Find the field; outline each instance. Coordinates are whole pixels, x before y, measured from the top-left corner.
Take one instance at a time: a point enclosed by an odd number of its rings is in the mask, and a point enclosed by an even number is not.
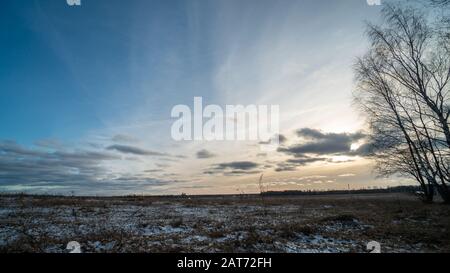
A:
[[[67,242],[78,241],[83,252],[286,252],[365,252],[369,241],[380,242],[382,252],[450,252],[450,207],[438,203],[425,205],[411,194],[393,194],[369,194],[306,196],[292,196],[262,197],[257,195],[241,196],[152,197],[135,196],[127,197],[73,197],[6,195],[0,195],[0,252],[66,252]]]

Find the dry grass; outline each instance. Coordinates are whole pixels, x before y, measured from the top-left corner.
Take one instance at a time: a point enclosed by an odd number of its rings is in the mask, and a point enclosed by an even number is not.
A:
[[[289,196],[265,197],[262,205],[259,196],[175,197],[156,197],[134,196],[101,198],[83,197],[28,196],[22,195],[0,196],[0,252],[66,252],[65,247],[69,241],[78,241],[85,252],[309,252],[366,252],[366,243],[373,240],[380,241],[383,252],[450,252],[450,210],[448,206],[439,204],[423,204],[413,196],[402,194],[361,194],[357,195],[303,196]]]

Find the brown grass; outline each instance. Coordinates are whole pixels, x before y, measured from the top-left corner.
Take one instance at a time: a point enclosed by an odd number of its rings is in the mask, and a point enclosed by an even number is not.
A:
[[[450,211],[448,206],[436,203],[425,205],[413,196],[405,194],[361,194],[357,195],[311,196],[289,196],[265,197],[263,206],[258,196],[152,197],[142,196],[112,197],[104,198],[84,197],[28,196],[24,195],[0,196],[0,207],[9,211],[0,215],[0,252],[65,252],[67,242],[77,240],[86,252],[283,252],[293,243],[300,252],[303,248],[325,250],[338,244],[337,251],[365,252],[365,244],[373,240],[380,241],[384,252],[450,252]],[[324,238],[325,242],[313,244],[313,238]],[[174,232],[167,227],[175,228]]]

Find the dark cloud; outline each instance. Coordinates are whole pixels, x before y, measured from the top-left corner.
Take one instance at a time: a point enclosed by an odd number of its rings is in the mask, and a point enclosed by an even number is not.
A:
[[[196,154],[197,158],[199,159],[203,159],[215,157],[215,154],[212,153],[205,149],[203,149],[199,151]]]
[[[95,151],[86,151],[66,152],[57,151],[49,155],[57,157],[59,159],[67,161],[74,160],[84,160],[88,161],[95,160],[95,161],[112,160],[121,159],[121,157],[108,153],[101,152]]]
[[[262,171],[256,170],[244,171],[236,170],[232,170],[234,171],[224,172],[223,175],[228,176],[237,176],[241,175],[256,174],[260,173]]]
[[[160,168],[158,169],[149,169],[144,171],[144,172],[151,173],[160,173],[164,171],[164,170]]]
[[[277,172],[292,171],[293,171],[297,170],[297,166],[291,164],[287,164],[283,162],[278,164],[277,168],[275,168],[276,173]]]
[[[296,131],[297,136],[307,138],[316,139],[320,139],[324,138],[325,134],[318,130],[309,128],[301,128]]]
[[[9,154],[21,155],[26,156],[37,156],[43,153],[41,152],[24,148],[13,141],[5,140],[7,141],[1,141],[0,144],[0,153]]]
[[[287,139],[284,135],[280,134],[279,135],[279,143],[282,144],[286,142],[287,140]]]
[[[14,142],[6,141],[8,142],[0,142],[0,183],[52,182],[83,181],[92,181],[97,179],[97,175],[103,172],[100,163],[106,160],[114,160],[121,158],[109,153],[90,151],[78,151],[68,152],[64,151],[48,152],[40,150],[34,150],[25,148]]]
[[[127,145],[115,144],[116,145],[111,145],[107,147],[106,146],[106,150],[110,150],[125,154],[130,154],[140,156],[158,156],[160,160],[176,162],[180,160],[181,159],[185,159],[188,157],[184,155],[173,155],[166,153],[149,150],[142,148],[134,146]]]
[[[290,159],[285,162],[287,162],[292,164],[296,164],[298,166],[302,166],[307,165],[307,164],[316,162],[320,161],[324,161],[328,160],[326,158],[318,157],[316,158],[300,158]]]
[[[277,166],[275,169],[276,172],[289,171],[293,171],[297,170],[297,167],[302,166],[303,166],[316,162],[326,161],[329,159],[322,157],[309,157],[304,156],[297,158],[289,159],[283,162],[277,164]]]
[[[287,140],[287,139],[284,135],[280,134],[276,135],[270,139],[266,141],[260,141],[259,144],[263,145],[267,145],[272,144],[272,141],[276,139],[278,136],[278,144],[284,144]]]
[[[308,128],[303,128],[296,131],[298,137],[309,138],[317,140],[324,139],[349,139],[352,141],[354,141],[362,139],[366,137],[363,133],[359,132],[355,133],[324,133],[321,131],[316,129]]]
[[[284,152],[296,156],[301,156],[304,154],[317,154],[321,155],[330,154],[345,153],[350,151],[350,145],[346,143],[330,141],[320,141],[322,142],[313,143],[299,144],[285,148],[279,148],[278,151]]]
[[[216,164],[214,165],[209,169],[203,172],[206,174],[213,174],[232,175],[236,175],[249,174],[258,173],[260,172],[259,168],[260,164],[254,162],[248,161],[234,161],[236,162],[231,162]]]
[[[178,182],[179,181],[163,180],[154,178],[150,178],[138,175],[123,175],[114,179],[112,182],[118,182],[121,184],[130,184],[135,186],[138,185],[142,188],[142,187],[149,186],[164,186],[170,183],[174,182]]]
[[[234,161],[236,162],[222,163],[221,163],[217,165],[217,169],[227,169],[244,170],[248,170],[257,168],[260,165],[256,163],[249,161]]]
[[[305,142],[287,147],[280,147],[278,151],[299,157],[303,156],[306,154],[326,155],[339,154],[347,154],[351,152],[351,144],[366,138],[364,134],[359,132],[355,133],[324,133],[318,130],[307,128],[297,130],[296,134],[307,142]]]
[[[351,133],[325,133],[319,130],[308,128],[303,128],[296,131],[297,136],[303,140],[300,143],[286,147],[279,147],[277,151],[285,153],[294,157],[283,162],[278,163],[277,166],[276,171],[291,171],[295,170],[300,166],[304,166],[316,162],[336,162],[332,160],[332,156],[338,155],[357,156],[367,156],[371,154],[372,145],[368,144],[362,144],[357,150],[351,150],[351,145],[354,143],[358,143],[362,142],[366,139],[366,135],[361,132]]]
[[[57,189],[64,190],[66,193],[72,191],[85,194],[124,194],[130,191],[134,191],[142,189],[142,185],[149,186],[159,186],[163,184],[171,183],[173,181],[151,178],[143,176],[129,177],[124,177],[115,173],[111,170],[104,167],[104,163],[111,160],[120,160],[121,157],[109,152],[101,151],[78,150],[70,151],[49,151],[26,148],[12,141],[0,141],[0,186],[3,191],[21,191],[21,189],[30,190],[35,193],[40,193],[53,192]]]
[[[119,145],[115,144],[117,145],[112,145],[107,147],[106,149],[109,150],[114,150],[121,153],[148,156],[166,156],[169,154],[158,152],[152,151],[137,147],[133,146],[123,145]]]

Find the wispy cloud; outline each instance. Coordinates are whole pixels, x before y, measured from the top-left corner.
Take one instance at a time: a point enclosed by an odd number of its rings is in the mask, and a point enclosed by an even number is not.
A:
[[[139,141],[137,138],[126,134],[116,134],[118,135],[114,135],[111,139],[113,142],[122,143],[135,143]]]
[[[157,152],[133,146],[115,144],[115,145],[108,146],[106,149],[109,150],[113,150],[122,153],[126,154],[130,154],[146,156],[168,156],[168,154],[159,152]]]

